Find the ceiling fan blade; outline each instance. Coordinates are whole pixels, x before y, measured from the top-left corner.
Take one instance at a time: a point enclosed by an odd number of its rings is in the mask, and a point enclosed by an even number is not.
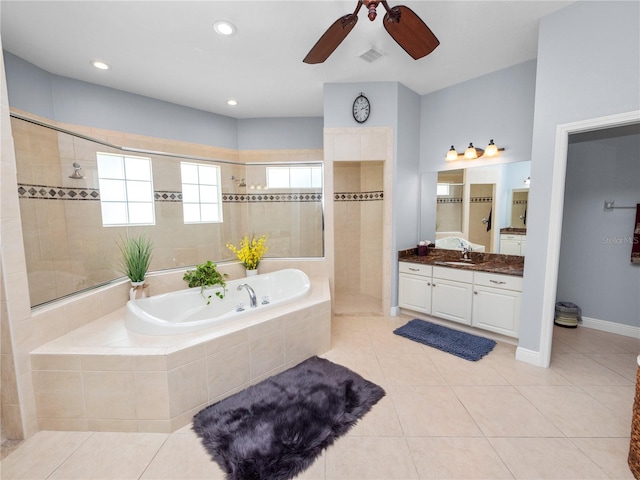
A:
[[[385,29],[392,37],[413,59],[417,60],[431,53],[440,43],[434,34],[418,15],[409,8],[401,5],[392,8],[386,14],[383,21]]]
[[[303,63],[315,64],[324,62],[333,52],[347,36],[356,24],[358,19],[357,15],[352,13],[345,15],[334,22],[320,38],[312,48],[304,59]]]

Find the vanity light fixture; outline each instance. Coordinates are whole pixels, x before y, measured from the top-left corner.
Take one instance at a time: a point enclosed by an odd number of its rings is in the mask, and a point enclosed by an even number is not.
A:
[[[236,30],[235,26],[231,22],[225,21],[216,21],[213,26],[216,33],[223,36],[230,36],[235,34]]]
[[[463,154],[458,153],[453,144],[448,151],[446,157],[445,156],[446,161],[453,161],[458,160],[462,157],[466,159],[476,159],[483,156],[490,157],[496,156],[500,151],[504,151],[504,148],[498,148],[492,139],[491,139],[485,150],[475,147],[471,141]]]

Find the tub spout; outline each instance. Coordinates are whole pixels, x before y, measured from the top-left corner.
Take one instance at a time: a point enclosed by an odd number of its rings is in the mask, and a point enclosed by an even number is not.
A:
[[[248,284],[240,284],[237,289],[238,291],[244,288],[246,288],[250,298],[250,307],[253,308],[257,307],[257,298],[254,289]]]

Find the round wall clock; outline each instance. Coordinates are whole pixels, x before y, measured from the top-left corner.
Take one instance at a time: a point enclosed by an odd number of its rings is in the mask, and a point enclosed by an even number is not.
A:
[[[355,120],[359,123],[363,123],[369,118],[370,112],[370,103],[367,97],[361,92],[354,101],[353,106],[353,116]]]

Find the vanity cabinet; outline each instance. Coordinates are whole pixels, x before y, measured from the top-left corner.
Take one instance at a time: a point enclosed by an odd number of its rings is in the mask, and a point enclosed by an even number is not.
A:
[[[500,253],[510,255],[518,255],[523,256],[525,255],[526,241],[526,235],[512,234],[500,234]]]
[[[520,303],[522,288],[522,278],[508,275],[501,275],[482,272],[474,272],[472,325],[477,327],[512,337],[518,337],[519,327]]]
[[[399,262],[399,307],[428,314],[431,314],[432,290],[432,266],[405,262]]]
[[[399,262],[399,307],[512,337],[518,338],[521,294],[522,290],[522,277],[405,262]]]
[[[465,270],[454,269],[443,267],[433,267],[432,292],[432,305],[431,314],[435,316],[471,326],[472,302],[473,272]]]

